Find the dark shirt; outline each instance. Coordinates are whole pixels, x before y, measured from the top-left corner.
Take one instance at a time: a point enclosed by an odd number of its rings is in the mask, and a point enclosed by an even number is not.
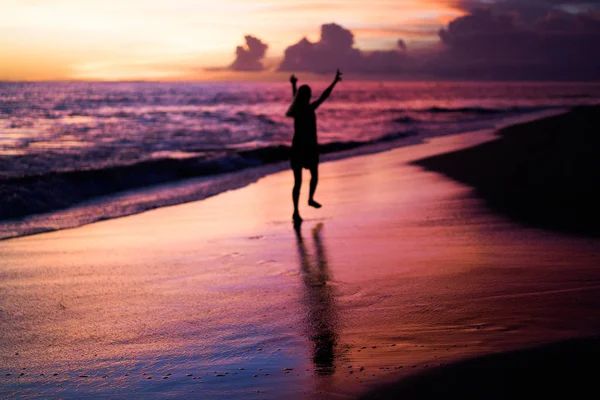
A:
[[[292,143],[292,148],[296,150],[305,151],[316,151],[317,147],[317,131],[315,110],[312,104],[304,110],[298,110],[294,118],[294,135]]]

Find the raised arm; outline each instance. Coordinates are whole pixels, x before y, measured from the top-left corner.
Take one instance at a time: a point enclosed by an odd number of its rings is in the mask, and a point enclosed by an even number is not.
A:
[[[311,106],[315,109],[319,107],[330,95],[333,89],[337,83],[338,82],[342,80],[342,74],[339,69],[336,71],[336,75],[333,81],[329,87],[323,92],[319,99],[312,103]]]
[[[297,89],[297,81],[298,79],[292,74],[290,78],[290,81],[292,85],[292,90],[294,98],[295,97]]]

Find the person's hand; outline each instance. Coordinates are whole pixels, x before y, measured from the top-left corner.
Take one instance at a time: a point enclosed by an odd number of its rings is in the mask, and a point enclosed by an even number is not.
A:
[[[336,75],[334,81],[337,82],[341,81],[342,79],[342,74],[340,70],[338,69],[337,68]]]
[[[292,85],[296,85],[296,84],[298,80],[293,73],[290,78],[290,83],[291,81]]]

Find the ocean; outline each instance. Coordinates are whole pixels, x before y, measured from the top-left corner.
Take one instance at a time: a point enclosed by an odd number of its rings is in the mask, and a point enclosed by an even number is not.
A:
[[[17,83],[0,82],[0,239],[77,226],[95,221],[137,213],[159,207],[197,200],[248,184],[267,174],[287,168],[287,157],[293,133],[293,121],[284,115],[292,99],[290,83],[93,83],[89,82]],[[437,136],[498,127],[515,118],[600,102],[600,83],[457,83],[341,82],[317,112],[320,151],[332,159],[413,144]],[[327,86],[328,82],[311,83],[315,97]]]

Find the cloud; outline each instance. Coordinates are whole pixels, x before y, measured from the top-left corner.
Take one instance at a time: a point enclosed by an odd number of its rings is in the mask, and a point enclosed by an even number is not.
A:
[[[343,72],[392,76],[396,78],[442,79],[537,80],[600,80],[600,53],[596,50],[600,42],[600,12],[593,10],[596,3],[577,1],[533,0],[529,3],[512,0],[499,0],[493,3],[488,0],[489,8],[475,8],[466,14],[451,21],[438,32],[439,42],[426,49],[411,50],[402,39],[397,39],[395,48],[376,51],[365,51],[355,47],[353,31],[334,23],[322,25],[320,39],[314,42],[304,38],[286,48],[277,70],[291,72],[331,73],[339,67]],[[235,61],[227,69],[238,71],[260,71],[265,69],[263,63],[267,45],[255,37],[247,35],[245,47],[238,46]],[[535,19],[531,12],[526,19],[521,13],[526,9],[530,10],[533,3],[540,13]],[[471,5],[480,4],[484,0],[457,0],[452,4]],[[563,9],[566,5],[588,11],[568,12]],[[510,7],[507,12],[501,7]]]
[[[532,23],[524,22],[519,13],[501,13],[488,9],[477,9],[470,14],[456,19],[438,33],[444,48],[427,65],[428,72],[438,76],[501,79],[545,79],[590,80],[600,79],[600,57],[596,49],[600,43],[600,16],[592,11],[574,14],[554,10]]]
[[[524,43],[531,42],[531,33],[526,30],[518,15],[510,14],[497,15],[488,9],[477,9],[471,14],[456,19],[450,22],[447,27],[440,30],[439,35],[442,44],[453,51],[455,56],[460,58],[467,57],[471,59],[497,57],[505,58],[511,54],[519,51],[525,47]]]
[[[547,14],[545,17],[538,20],[535,25],[536,30],[541,33],[552,34],[596,34],[600,33],[600,14],[592,13],[593,12],[574,14],[570,14],[563,12],[554,11]]]
[[[264,57],[268,48],[268,45],[252,35],[245,35],[245,46],[237,46],[236,51],[236,58],[233,63],[228,68],[235,71],[261,71],[265,69],[262,60]]]
[[[517,13],[521,19],[529,23],[536,21],[537,19],[545,17],[549,12],[555,11],[586,12],[592,10],[600,10],[600,0],[490,0],[451,0],[451,4],[455,7],[471,12],[479,8],[484,7],[498,13]]]
[[[518,12],[498,12],[488,8],[479,8],[464,16],[455,19],[439,31],[439,45],[428,52],[411,53],[402,39],[397,40],[397,49],[367,52],[354,47],[354,37],[351,31],[337,24],[322,25],[320,40],[313,43],[305,38],[285,50],[284,58],[279,67],[279,71],[329,73],[339,68],[347,72],[375,74],[392,74],[408,77],[427,77],[439,79],[541,80],[600,80],[600,56],[596,50],[600,40],[600,14],[593,12],[569,13],[554,9],[532,22],[524,20]]]
[[[305,38],[287,48],[284,53],[284,58],[279,66],[278,71],[329,73],[339,68],[346,72],[373,73],[396,73],[404,71],[408,64],[409,60],[406,54],[406,44],[399,39],[397,49],[365,52],[354,47],[354,36],[351,31],[334,23],[322,25],[320,41],[314,43]]]

